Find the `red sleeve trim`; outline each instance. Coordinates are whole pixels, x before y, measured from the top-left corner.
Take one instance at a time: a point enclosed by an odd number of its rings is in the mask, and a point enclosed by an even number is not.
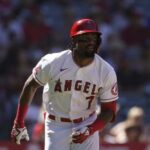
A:
[[[111,121],[112,123],[115,119],[117,108],[117,101],[112,101],[110,102],[101,103],[101,109],[104,110],[108,110],[108,109],[113,111],[113,119]]]

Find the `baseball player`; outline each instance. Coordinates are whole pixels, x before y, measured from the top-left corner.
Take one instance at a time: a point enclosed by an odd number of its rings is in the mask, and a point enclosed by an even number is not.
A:
[[[43,103],[45,107],[46,114],[45,121],[45,150],[99,150],[99,133],[105,126],[105,125],[114,120],[116,113],[116,100],[118,99],[117,82],[116,74],[113,68],[104,60],[98,55],[98,48],[101,43],[101,33],[100,33],[96,23],[90,19],[80,19],[73,24],[70,34],[71,40],[71,48],[58,53],[48,54],[41,59],[33,69],[32,73],[25,83],[21,93],[16,116],[11,134],[12,139],[18,144],[20,144],[21,140],[25,140],[29,141],[28,133],[24,121],[29,106],[38,87],[44,86],[43,93]],[[101,112],[97,117],[96,111],[97,101],[100,101]]]

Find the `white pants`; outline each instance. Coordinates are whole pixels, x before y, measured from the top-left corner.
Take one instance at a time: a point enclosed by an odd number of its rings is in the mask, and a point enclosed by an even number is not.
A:
[[[46,119],[45,124],[45,150],[99,150],[99,134],[100,133],[96,132],[87,139],[81,144],[76,144],[71,142],[71,139],[72,129],[77,127],[75,126],[77,125],[70,123],[57,122],[52,120]],[[77,126],[85,125],[85,123],[84,122]]]

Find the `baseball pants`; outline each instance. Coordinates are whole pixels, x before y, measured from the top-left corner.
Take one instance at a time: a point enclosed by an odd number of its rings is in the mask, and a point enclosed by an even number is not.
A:
[[[46,119],[45,122],[45,150],[99,150],[99,134],[100,133],[96,132],[87,139],[81,144],[76,144],[71,142],[71,135],[73,131],[74,126],[75,128],[74,124],[70,123],[57,122],[52,120]],[[83,124],[85,124],[84,122]]]

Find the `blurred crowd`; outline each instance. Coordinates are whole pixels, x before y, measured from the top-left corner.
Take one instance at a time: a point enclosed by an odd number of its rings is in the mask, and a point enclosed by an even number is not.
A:
[[[57,52],[69,48],[70,41],[69,36],[69,31],[72,24],[76,19],[89,17],[93,19],[98,23],[100,31],[102,32],[102,43],[99,54],[113,66],[117,72],[119,87],[119,106],[118,116],[114,125],[120,122],[124,122],[128,115],[130,109],[135,106],[140,108],[142,110],[144,126],[150,125],[150,118],[148,115],[150,112],[149,108],[150,102],[150,16],[149,11],[150,1],[146,0],[141,1],[139,0],[93,0],[47,0],[1,0],[0,3],[0,121],[0,140],[8,140],[10,136],[10,132],[13,122],[20,93],[25,80],[32,71],[32,69],[42,56],[48,53]],[[42,131],[43,126],[37,114],[41,112],[42,95],[42,89],[40,89],[36,94],[27,116],[27,126],[29,126],[29,132],[31,136],[35,129],[35,125],[39,121],[39,126],[36,127],[36,130]],[[133,125],[139,125],[134,121],[127,122],[124,131],[124,135],[132,137],[132,132],[137,131],[139,136],[144,132],[140,125],[133,129]],[[113,126],[103,131],[107,133],[106,141],[114,142],[114,136],[117,134],[113,132]],[[122,140],[127,142],[127,136]]]

